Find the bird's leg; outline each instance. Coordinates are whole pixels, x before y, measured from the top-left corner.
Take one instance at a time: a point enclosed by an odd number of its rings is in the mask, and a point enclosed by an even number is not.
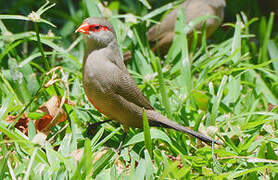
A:
[[[109,119],[107,120],[106,120],[94,123],[90,124],[89,125],[87,129],[87,134],[90,135],[94,134],[94,131],[96,131],[96,128],[100,125],[104,123],[106,123],[111,121],[113,120]]]
[[[117,154],[118,153],[120,152],[125,139],[127,135],[127,132],[123,132],[125,133],[123,134],[122,139],[117,149],[116,150]]]

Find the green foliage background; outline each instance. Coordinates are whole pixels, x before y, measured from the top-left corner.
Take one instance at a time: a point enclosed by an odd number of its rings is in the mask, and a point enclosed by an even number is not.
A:
[[[188,49],[185,45],[187,41],[184,28],[186,20],[180,15],[177,22],[175,39],[166,59],[154,56],[146,40],[145,33],[153,23],[160,20],[170,9],[169,3],[176,5],[181,1],[172,2],[165,0],[144,0],[136,1],[124,0],[101,2],[109,7],[107,14],[115,27],[122,52],[132,50],[134,55],[127,67],[140,88],[157,110],[181,124],[188,126],[222,140],[225,146],[203,146],[195,139],[173,130],[149,128],[146,122],[144,132],[139,129],[131,129],[120,155],[115,152],[124,130],[117,123],[109,123],[101,125],[88,134],[86,130],[89,124],[106,119],[90,105],[83,92],[81,68],[84,46],[81,35],[73,32],[87,16],[99,16],[98,0],[85,0],[59,1],[53,6],[54,0],[44,6],[44,2],[24,0],[20,1],[1,1],[0,18],[1,35],[0,40],[0,105],[0,179],[93,179],[180,179],[205,178],[228,179],[233,178],[254,179],[264,178],[276,180],[278,168],[277,146],[278,142],[277,133],[277,100],[278,64],[277,19],[274,14],[270,15],[266,0],[264,6],[253,0],[238,0],[228,1],[225,11],[225,26],[220,27],[208,41],[203,39],[198,47]],[[46,137],[35,131],[34,121],[42,116],[35,111],[53,95],[68,97],[75,102],[75,106],[64,104],[63,109],[67,112],[68,120],[51,128],[51,133]],[[8,115],[21,115],[25,114],[30,118],[27,137],[12,126],[16,123],[8,125],[5,121]],[[46,73],[57,66],[61,66],[64,72],[56,70],[56,83],[48,87],[44,86],[53,76]],[[41,14],[40,19],[28,19],[31,10]],[[75,159],[80,152],[80,158]]]

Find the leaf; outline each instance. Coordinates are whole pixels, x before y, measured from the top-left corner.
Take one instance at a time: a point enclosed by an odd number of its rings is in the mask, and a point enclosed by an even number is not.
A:
[[[196,90],[192,90],[191,93],[191,94],[199,108],[204,111],[206,111],[207,110],[210,98],[204,93],[206,92]]]
[[[146,175],[146,179],[154,179],[153,176],[154,178],[154,174],[155,172],[153,166],[152,160],[152,156],[149,154],[147,150],[144,151],[145,157],[145,161]]]
[[[151,139],[160,139],[168,143],[169,144],[171,144],[171,140],[170,139],[163,131],[156,129],[150,129]],[[142,131],[141,133],[139,133],[133,136],[124,146],[126,146],[134,144],[141,142],[145,141],[144,140],[144,135]]]
[[[257,172],[261,171],[270,167],[269,165],[264,165],[266,166],[261,166],[253,168],[246,169],[242,170],[237,170],[230,174],[227,178],[229,179],[233,179],[249,174],[253,172]]]
[[[8,124],[3,121],[0,121],[0,131],[10,138],[11,140],[16,141],[21,145],[21,149],[22,148],[30,155],[32,154],[34,149],[33,144],[29,141],[28,141],[26,136],[25,136],[19,131],[12,131],[6,127],[7,125]],[[38,149],[38,153],[36,155],[36,161],[42,162],[47,164],[47,158],[44,152],[40,149]]]
[[[33,121],[29,121],[28,124],[28,134],[29,140],[31,140],[35,137],[36,133],[36,131],[35,126]]]
[[[0,19],[10,19],[23,20],[30,21],[30,19],[24,16],[20,15],[0,15]]]
[[[37,120],[43,117],[46,113],[42,112],[31,112],[30,114],[29,112],[27,116],[31,119],[34,120]]]
[[[79,162],[74,174],[73,179],[85,179],[86,176],[89,176],[93,168],[93,160],[92,151],[89,138],[85,140],[84,148],[84,152],[83,152],[81,161]]]
[[[226,104],[233,103],[235,103],[238,99],[240,95],[241,90],[240,83],[240,77],[236,77],[236,78],[230,75],[229,78],[229,82],[227,83],[228,93],[224,99],[223,98],[223,102],[226,102]]]
[[[40,132],[36,134],[32,140],[33,143],[36,144],[41,145],[39,146],[44,146],[44,145],[46,141],[47,136],[44,134]]]
[[[174,3],[169,3],[163,6],[152,11],[148,14],[147,14],[141,19],[146,20],[148,20],[154,17],[154,16],[158,16],[157,15],[162,13],[173,8],[175,4],[176,6],[177,2],[172,2]]]
[[[232,53],[231,51],[232,55],[236,50],[237,52],[233,59],[233,61],[236,65],[240,60],[241,54],[241,29],[242,31],[241,27],[242,23],[239,15],[236,16],[237,19],[235,27],[235,30],[233,38],[232,47]]]
[[[150,128],[148,119],[144,108],[142,108],[142,115],[143,121],[144,137],[145,147],[148,151],[150,156],[151,156],[151,158],[153,157],[152,146],[151,136],[150,132]]]
[[[275,70],[276,75],[278,75],[278,49],[276,45],[275,44],[274,40],[270,40],[268,44],[268,51],[270,55],[271,59],[276,59],[274,60],[276,61],[272,62],[274,70]]]
[[[37,130],[41,131],[47,134],[49,133],[51,127],[58,123],[63,122],[67,120],[67,116],[65,111],[61,108],[60,109],[61,103],[61,98],[60,98],[56,96],[52,96],[46,103],[41,106],[40,107],[37,111],[39,113],[44,113],[43,117],[35,121],[35,125]]]
[[[13,19],[20,20],[31,21],[30,18],[20,15],[0,15],[0,19]],[[38,22],[42,22],[47,24],[53,27],[56,27],[54,24],[44,19],[40,18],[38,21]]]
[[[28,135],[28,123],[30,119],[25,115],[23,113],[23,116],[19,118],[19,119],[15,125],[13,126],[16,128],[26,135]],[[10,124],[10,123],[14,122],[17,117],[18,116],[12,116],[10,115],[6,117],[5,121]]]
[[[162,97],[162,103],[164,106],[166,110],[167,116],[170,117],[171,117],[171,110],[169,100],[168,101],[169,97],[167,95],[167,89],[165,85],[165,81],[163,75],[161,65],[159,59],[156,58],[156,65],[159,81],[161,97]]]
[[[139,0],[143,5],[149,9],[151,9],[151,7],[147,0]]]
[[[35,148],[32,155],[28,165],[27,170],[25,173],[24,178],[23,180],[27,180],[30,178],[28,178],[30,175],[32,166],[33,166],[37,152],[38,148]]]
[[[261,76],[260,74],[255,71],[251,69],[251,70],[248,71],[252,77],[256,79],[256,87],[255,87],[258,94],[262,93],[261,94],[266,98],[268,102],[274,105],[278,105],[278,102],[276,98],[272,92],[269,88],[264,80]]]
[[[266,26],[266,31],[264,33],[262,37],[263,37],[262,47],[260,49],[258,61],[258,63],[262,63],[267,61],[268,59],[267,49],[268,43],[270,39],[271,33],[273,27],[274,17],[274,13],[272,13],[274,12],[270,13],[270,17],[268,21],[267,28]]]
[[[110,149],[111,150],[108,150],[105,154],[101,156],[101,158],[93,164],[93,171],[92,169],[93,174],[93,178],[95,178],[109,163],[107,162],[110,162],[114,160],[113,156],[114,156],[115,153]]]
[[[97,4],[100,3],[98,0],[85,0],[86,6],[90,17],[100,17],[102,16],[98,7]]]
[[[70,154],[71,152],[71,144],[70,146],[72,139],[72,135],[71,133],[67,133],[63,138],[61,142],[60,143],[59,149],[58,150],[59,154],[63,155],[61,156],[66,156]]]
[[[106,142],[114,135],[118,132],[119,132],[121,128],[119,127],[116,129],[103,139],[97,144],[93,147],[92,151],[94,152],[95,150],[101,146]]]
[[[216,97],[213,104],[211,115],[210,124],[211,126],[215,126],[215,123],[218,111],[219,105],[221,101],[225,85],[228,78],[226,75],[222,78],[222,80],[218,90]]]

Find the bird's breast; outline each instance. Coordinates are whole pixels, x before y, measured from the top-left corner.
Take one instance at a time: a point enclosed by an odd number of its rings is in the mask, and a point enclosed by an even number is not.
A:
[[[99,61],[102,59],[95,58],[99,56],[94,56],[93,58],[89,56],[86,62],[83,66],[83,84],[86,96],[95,108],[100,112],[113,119],[114,113],[113,111],[114,107],[113,99],[114,95],[114,79],[114,75],[113,67],[111,63],[112,62],[103,61]]]
[[[87,61],[83,68],[83,85],[86,93],[89,98],[94,98],[94,99],[98,98],[102,98],[103,100],[103,96],[107,96],[107,94],[109,94],[111,90],[112,80],[109,76],[109,65],[108,65],[104,62],[101,63],[97,61],[93,62],[91,61]]]

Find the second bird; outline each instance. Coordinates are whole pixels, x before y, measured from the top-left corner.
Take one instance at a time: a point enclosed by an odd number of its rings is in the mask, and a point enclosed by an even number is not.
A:
[[[219,19],[213,18],[212,17],[206,20],[206,34],[208,39],[220,24],[223,19],[224,15],[225,0],[186,0],[186,1],[173,10],[165,16],[161,23],[154,25],[147,33],[147,37],[153,51],[155,52],[159,51],[162,56],[166,55],[172,43],[174,36],[175,23],[177,18],[177,14],[182,7],[184,10],[185,19],[187,23],[199,17],[204,16],[213,15],[219,17]],[[201,30],[203,22],[199,22],[194,28],[197,30]],[[189,37],[192,31],[188,33]]]

